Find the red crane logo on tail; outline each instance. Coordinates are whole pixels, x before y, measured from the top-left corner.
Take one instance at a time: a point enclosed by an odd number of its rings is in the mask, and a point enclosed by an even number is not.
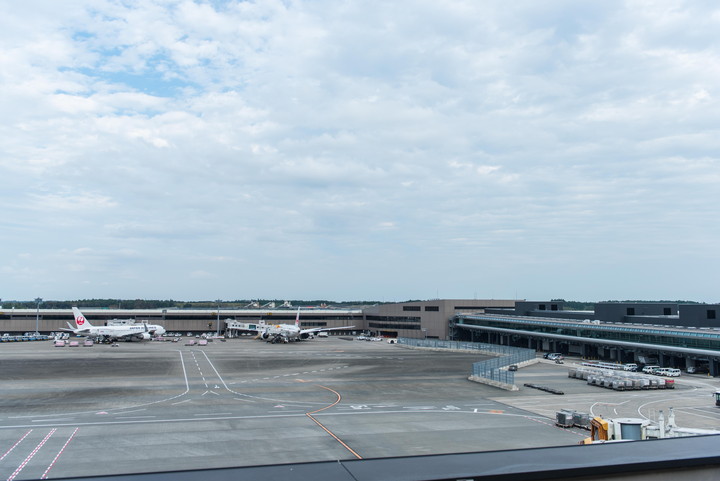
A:
[[[79,327],[85,323],[85,318],[83,316],[79,316],[76,318],[76,322]]]

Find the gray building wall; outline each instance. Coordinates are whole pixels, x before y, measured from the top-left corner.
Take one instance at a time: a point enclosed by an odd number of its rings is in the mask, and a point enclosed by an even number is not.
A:
[[[613,302],[603,302],[595,304],[595,318],[607,322],[639,322],[627,320],[633,316],[678,316],[678,303],[635,303]],[[652,321],[644,321],[652,324]]]
[[[532,314],[533,315],[538,312],[555,312],[563,310],[564,304],[562,301],[529,301],[523,300],[515,302],[515,315],[527,316]]]
[[[681,322],[677,325],[700,327],[720,327],[720,304],[682,304],[679,307],[680,318]]]
[[[689,327],[715,327],[720,328],[720,304],[693,304],[659,303],[607,302],[601,302],[594,305],[595,311],[563,311],[558,304],[558,310],[552,310],[553,301],[518,301],[513,312],[503,309],[489,309],[484,312],[488,314],[499,314],[525,316],[580,320],[590,319],[605,322],[616,322]],[[544,304],[545,309],[539,308]]]

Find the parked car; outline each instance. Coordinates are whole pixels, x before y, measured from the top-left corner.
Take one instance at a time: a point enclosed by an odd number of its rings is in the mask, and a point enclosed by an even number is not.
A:
[[[700,365],[698,366],[691,366],[686,369],[687,374],[702,374],[709,373],[709,367],[706,365]]]
[[[623,366],[623,368],[625,371],[636,372],[638,368],[638,365],[634,363],[628,363]]]
[[[543,356],[545,359],[552,360],[563,360],[564,358],[563,354],[561,353],[547,353]]]
[[[647,365],[643,367],[642,372],[648,374],[654,374],[654,371],[661,368],[661,366],[657,365]]]

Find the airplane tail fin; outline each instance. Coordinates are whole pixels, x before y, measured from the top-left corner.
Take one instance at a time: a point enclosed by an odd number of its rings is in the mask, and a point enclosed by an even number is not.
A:
[[[75,323],[78,329],[83,329],[93,327],[92,325],[85,317],[78,308],[74,307],[72,308],[74,315]]]
[[[300,328],[300,323],[299,319],[300,313],[300,307],[298,307],[295,323],[296,327]]]

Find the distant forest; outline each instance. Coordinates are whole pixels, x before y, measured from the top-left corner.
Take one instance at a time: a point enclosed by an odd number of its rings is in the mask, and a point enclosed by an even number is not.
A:
[[[552,299],[551,301],[564,303],[564,310],[581,311],[593,311],[594,309],[595,302],[577,301],[567,301],[563,299]],[[601,302],[639,303],[661,303],[684,304],[701,304],[697,301],[679,300],[609,300]]]
[[[49,300],[43,300],[39,306],[44,309],[69,309],[74,306],[89,308],[112,309],[214,309],[219,305],[221,309],[239,309],[255,305],[259,307],[269,307],[270,303],[275,303],[276,307],[280,307],[286,300],[267,300],[263,299],[252,300],[214,301],[213,300],[197,301],[156,300],[142,299],[127,300],[122,299],[80,299],[67,301]],[[347,301],[339,302],[324,300],[287,300],[292,306],[307,306],[335,308],[343,308],[355,306],[379,304],[377,301]],[[21,301],[8,300],[0,302],[4,308],[33,309],[37,307],[36,301]]]
[[[219,301],[208,300],[204,301],[182,301],[168,300],[130,299],[126,300],[114,299],[79,299],[66,301],[50,300],[44,300],[40,303],[40,307],[46,309],[69,309],[74,306],[90,308],[113,309],[210,309],[217,308],[219,304],[221,309],[239,309],[253,306],[269,308],[271,303],[275,303],[275,307],[280,307],[286,300],[270,299]],[[308,306],[334,308],[349,308],[372,305],[395,303],[368,300],[362,301],[344,301],[340,302],[324,300],[287,300],[293,306]],[[551,301],[564,303],[564,310],[580,310],[593,311],[595,302],[579,301],[569,301],[562,299],[551,299]],[[34,300],[22,301],[7,300],[0,303],[5,309],[10,308],[27,309],[36,308],[37,304]],[[684,300],[656,300],[652,301],[642,300],[612,300],[603,302],[654,303],[698,304],[700,302]],[[418,302],[421,300],[408,300],[407,302]]]

